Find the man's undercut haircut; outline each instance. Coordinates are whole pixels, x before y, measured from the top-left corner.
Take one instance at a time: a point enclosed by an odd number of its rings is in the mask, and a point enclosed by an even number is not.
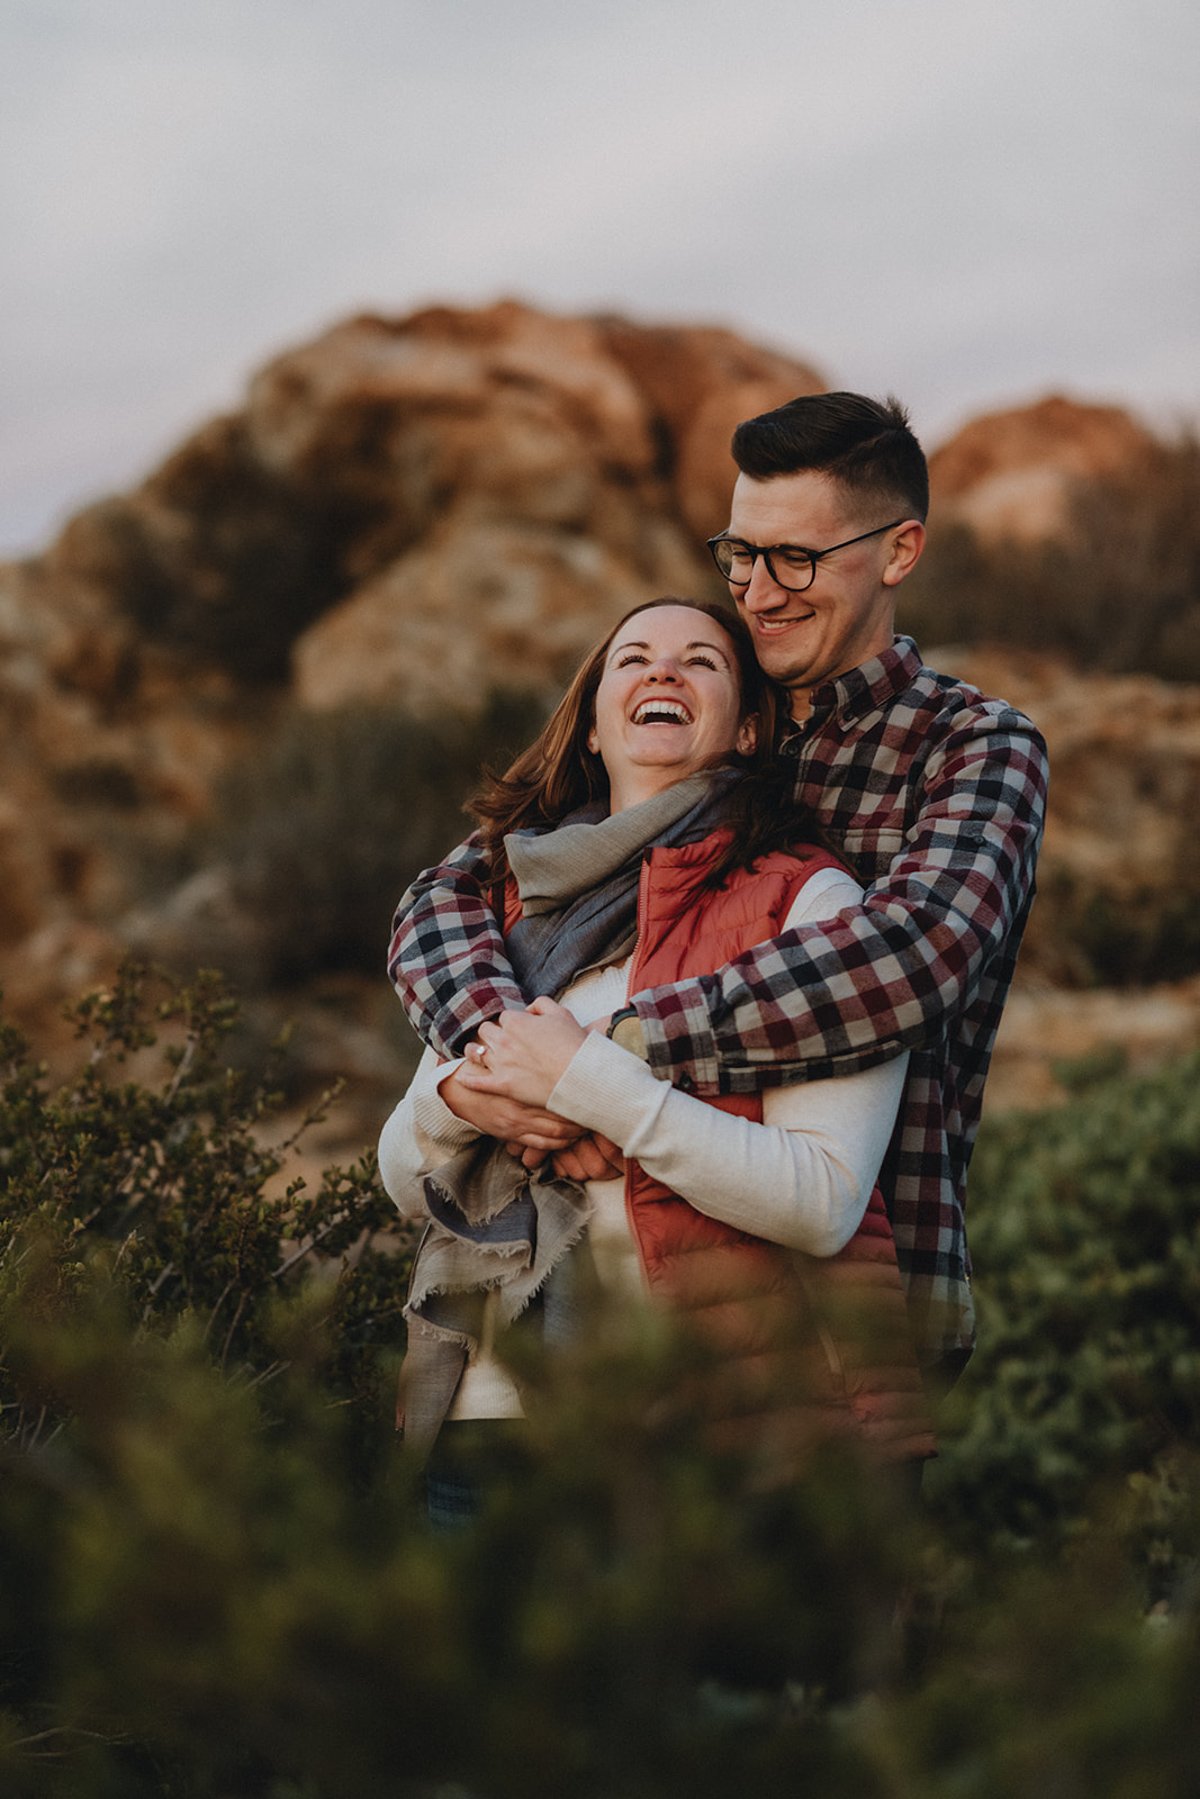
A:
[[[836,480],[851,494],[900,502],[909,516],[924,520],[929,509],[928,474],[925,456],[909,425],[907,412],[893,396],[880,401],[846,391],[803,396],[738,425],[732,438],[732,454],[741,473],[758,481],[804,472],[817,472]]]

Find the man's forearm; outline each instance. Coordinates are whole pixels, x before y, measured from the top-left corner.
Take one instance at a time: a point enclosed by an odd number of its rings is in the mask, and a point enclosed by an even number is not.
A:
[[[950,742],[932,765],[924,803],[904,851],[884,879],[868,889],[861,906],[844,909],[831,923],[806,925],[760,945],[717,973],[633,996],[650,1066],[662,1079],[677,1080],[682,1073],[701,1092],[750,1092],[783,1082],[856,1072],[904,1049],[921,1047],[937,1037],[947,1018],[969,1005],[990,962],[1009,936],[1022,928],[1032,889],[1045,793],[1044,752],[1036,732],[1024,740],[1009,732],[998,745],[981,726]]]
[[[525,1001],[505,955],[502,934],[485,889],[486,863],[476,836],[454,851],[445,863],[422,872],[403,897],[396,912],[388,958],[389,972],[411,1023],[422,1039],[443,1057],[456,1057],[483,1021],[496,1018],[503,1009],[522,1009]]]
[[[699,1092],[750,1092],[792,1081],[860,1072],[907,1049],[922,1046],[969,989],[971,964],[978,963],[978,945],[960,939],[940,972],[932,968],[923,947],[929,932],[942,931],[944,914],[914,910],[898,915],[872,901],[829,926],[804,926],[761,945],[719,972],[633,996],[649,1065],[661,1079],[676,1080],[682,1072]],[[877,969],[886,960],[888,974],[881,979]]]

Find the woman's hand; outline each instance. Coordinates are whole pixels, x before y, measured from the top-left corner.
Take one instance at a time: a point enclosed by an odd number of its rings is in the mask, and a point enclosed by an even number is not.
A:
[[[467,1064],[456,1077],[468,1091],[495,1095],[524,1105],[545,1108],[553,1089],[587,1035],[567,1010],[549,998],[537,998],[526,1012],[505,1011],[497,1023],[483,1023],[478,1034],[478,1047],[468,1053]]]
[[[531,1167],[574,1144],[584,1133],[580,1126],[539,1108],[525,1106],[495,1094],[471,1090],[468,1084],[475,1065],[469,1061],[440,1083],[439,1094],[449,1110],[482,1133],[505,1142],[511,1153]]]

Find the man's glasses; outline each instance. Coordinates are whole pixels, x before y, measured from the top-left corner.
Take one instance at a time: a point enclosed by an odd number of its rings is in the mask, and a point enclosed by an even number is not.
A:
[[[818,562],[835,551],[881,534],[905,522],[902,518],[822,550],[813,550],[789,544],[758,546],[724,534],[710,538],[707,543],[715,563],[723,578],[733,586],[746,587],[752,579],[755,560],[761,556],[773,581],[787,591],[798,592],[806,590],[815,580]]]

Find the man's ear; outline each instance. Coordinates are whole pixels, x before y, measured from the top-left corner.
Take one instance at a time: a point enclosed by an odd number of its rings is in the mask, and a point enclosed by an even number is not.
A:
[[[757,748],[758,740],[759,722],[757,716],[751,714],[741,722],[735,742],[735,748],[739,754],[749,755]]]
[[[897,531],[893,540],[889,560],[883,572],[882,581],[885,586],[896,586],[907,577],[919,559],[926,541],[926,529],[919,520],[909,520]]]

